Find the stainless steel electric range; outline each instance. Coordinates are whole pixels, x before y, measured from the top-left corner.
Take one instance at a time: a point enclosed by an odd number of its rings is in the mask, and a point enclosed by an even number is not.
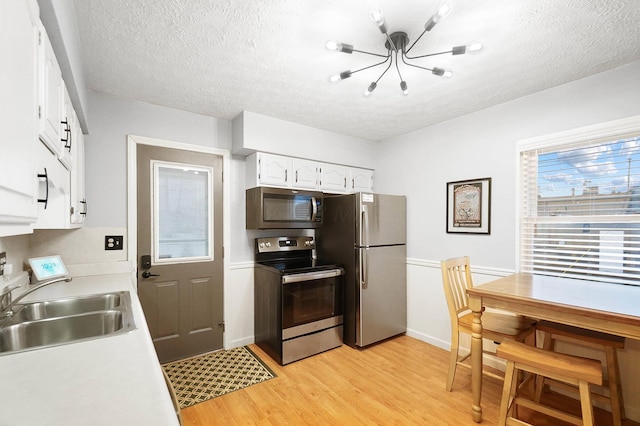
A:
[[[256,344],[282,365],[337,347],[342,344],[343,330],[343,280],[344,270],[334,264],[327,264],[314,258],[315,241],[313,237],[273,237],[256,239],[256,264],[254,280],[254,323]]]

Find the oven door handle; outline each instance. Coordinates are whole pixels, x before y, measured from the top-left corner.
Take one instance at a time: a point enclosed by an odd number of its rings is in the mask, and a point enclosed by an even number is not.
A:
[[[285,275],[282,278],[282,284],[287,284],[301,282],[306,281],[317,280],[339,276],[344,275],[344,269],[340,268],[330,270],[304,273]]]

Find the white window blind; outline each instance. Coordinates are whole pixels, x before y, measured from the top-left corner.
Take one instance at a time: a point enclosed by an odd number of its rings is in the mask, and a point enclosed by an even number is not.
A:
[[[557,137],[520,148],[520,271],[539,274],[587,279],[607,282],[640,285],[640,127],[631,131],[618,132],[614,130],[585,133],[583,139],[579,133]]]

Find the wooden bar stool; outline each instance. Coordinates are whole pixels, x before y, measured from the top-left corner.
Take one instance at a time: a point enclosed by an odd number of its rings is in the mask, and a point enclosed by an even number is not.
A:
[[[498,356],[507,360],[507,365],[498,421],[498,426],[513,425],[532,425],[516,419],[516,406],[525,407],[576,425],[593,426],[594,422],[590,388],[590,384],[600,385],[602,381],[602,367],[600,361],[548,351],[511,340],[504,340],[497,349]],[[532,399],[525,398],[518,393],[518,374],[521,370],[527,372],[577,386],[579,390],[581,404],[582,418],[564,412],[541,404]]]
[[[468,298],[466,290],[473,287],[472,275],[468,256],[446,259],[441,262],[441,267],[444,291],[449,311],[452,332],[450,362],[449,371],[446,386],[447,391],[451,392],[457,367],[472,368],[466,361],[470,357],[470,353],[460,356],[459,354],[460,348],[459,343],[460,333],[472,334],[473,315],[468,305]],[[483,338],[499,343],[508,338],[519,341],[527,340],[535,345],[535,321],[521,316],[489,312],[485,312],[482,316],[483,330]],[[501,376],[495,374],[487,370],[483,370],[484,375],[502,380]],[[495,352],[483,351],[486,355],[495,356]]]
[[[601,351],[605,353],[603,367],[607,372],[607,378],[601,385],[609,391],[609,396],[594,392],[592,396],[593,400],[610,405],[614,426],[621,426],[625,417],[618,362],[617,357],[617,349],[623,349],[625,345],[625,338],[613,335],[547,321],[539,321],[536,325],[536,329],[544,332],[544,338],[543,349],[555,351],[555,341],[563,341]],[[540,378],[536,384],[535,400],[539,403],[544,384],[553,381]],[[574,392],[576,388],[553,382],[554,386]]]

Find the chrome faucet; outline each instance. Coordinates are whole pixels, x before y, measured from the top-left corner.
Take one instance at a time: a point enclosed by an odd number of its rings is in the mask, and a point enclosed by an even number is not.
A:
[[[41,283],[19,295],[16,299],[12,299],[11,291],[20,287],[18,286],[7,286],[5,288],[0,296],[0,318],[10,318],[14,313],[12,309],[18,302],[28,295],[45,286],[62,281],[68,282],[72,281],[72,277],[60,277],[52,280],[41,282]]]

